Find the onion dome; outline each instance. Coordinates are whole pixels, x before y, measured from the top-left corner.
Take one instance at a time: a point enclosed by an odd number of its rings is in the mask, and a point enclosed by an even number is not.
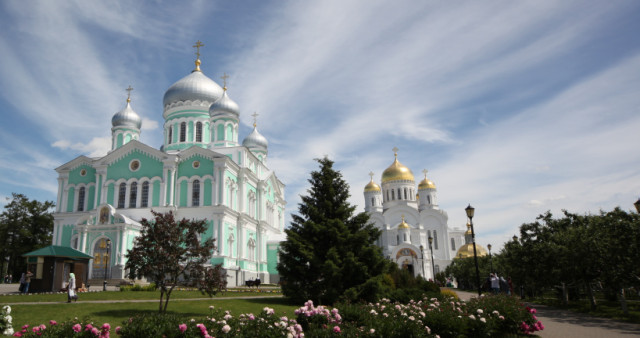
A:
[[[242,145],[248,148],[259,148],[266,149],[268,146],[268,142],[266,138],[257,131],[257,128],[255,122],[254,124],[254,128],[252,132],[244,139]]]
[[[234,114],[237,118],[239,115],[239,109],[238,104],[231,100],[227,94],[226,89],[223,89],[222,96],[211,105],[209,109],[209,113],[211,117],[218,115]]]
[[[382,175],[382,183],[399,180],[405,180],[414,181],[414,176],[411,170],[407,167],[400,163],[397,159],[397,148],[394,148],[394,153],[395,159],[393,163],[386,169],[384,171]]]
[[[408,225],[404,220],[404,215],[402,216],[402,220],[401,224],[398,225],[398,229],[410,229],[409,223]]]
[[[169,87],[169,88],[165,93],[163,100],[163,104],[165,107],[173,103],[187,101],[195,101],[197,100],[212,103],[221,98],[223,94],[223,89],[216,83],[200,71],[200,62],[199,58],[196,62],[196,68],[188,75],[179,80]]]
[[[465,258],[474,257],[473,243],[469,243],[463,245],[459,248],[455,257],[456,258]],[[478,257],[487,256],[488,254],[486,250],[480,245],[476,243],[476,252]]]
[[[373,181],[374,172],[370,172],[369,175],[371,178],[370,182],[365,186],[364,190],[365,194],[367,192],[381,192],[381,190],[380,186]]]
[[[139,115],[131,108],[130,103],[130,98],[128,98],[126,107],[122,110],[116,113],[112,118],[112,127],[130,127],[140,129],[141,127],[142,121]]]
[[[436,189],[436,187],[434,183],[430,180],[427,177],[427,171],[426,169],[424,170],[425,178],[419,183],[418,188],[418,190],[429,189]]]

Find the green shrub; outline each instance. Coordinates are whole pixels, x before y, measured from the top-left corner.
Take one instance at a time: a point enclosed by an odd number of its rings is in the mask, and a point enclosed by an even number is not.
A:
[[[157,286],[153,283],[151,283],[147,285],[136,284],[132,285],[121,285],[120,287],[120,291],[124,292],[125,291],[157,291]]]

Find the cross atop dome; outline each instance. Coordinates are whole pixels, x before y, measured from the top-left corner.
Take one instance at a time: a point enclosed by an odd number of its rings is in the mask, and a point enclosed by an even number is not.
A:
[[[395,146],[392,150],[394,151],[394,155],[397,160],[397,153],[399,149],[396,147]]]
[[[256,112],[255,112],[250,116],[253,116],[253,123],[254,129],[257,125],[257,116],[258,116],[260,115]]]
[[[227,89],[227,85],[226,87],[227,81],[227,79],[230,77],[225,73],[227,72],[223,73],[223,77],[222,75],[221,78],[223,81],[223,90],[226,91]]]
[[[372,170],[368,175],[371,177],[371,181],[373,181],[374,172],[373,174]]]
[[[200,56],[199,48],[204,46],[200,40],[199,39],[193,47],[196,48],[196,53],[197,58],[195,62],[196,68],[195,67],[194,71],[200,71],[200,66],[201,62],[199,58]]]
[[[130,97],[131,93],[131,92],[133,89],[130,84],[129,86],[126,90],[128,93],[127,102],[130,103],[131,101]]]
[[[422,173],[423,172],[425,176],[425,180],[427,177],[428,170],[427,169],[423,169]]]

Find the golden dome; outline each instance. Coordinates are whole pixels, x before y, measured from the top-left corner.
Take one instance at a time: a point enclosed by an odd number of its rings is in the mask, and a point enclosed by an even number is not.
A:
[[[418,188],[418,190],[429,189],[436,189],[436,187],[434,183],[430,180],[427,177],[427,172],[426,168],[423,172],[425,176],[423,180],[419,183]]]
[[[381,190],[380,186],[373,181],[373,173],[370,173],[371,179],[371,181],[365,186],[364,191],[365,192],[376,192],[374,191],[380,192]]]
[[[410,229],[410,227],[404,220],[404,215],[402,215],[402,221],[400,225],[398,225],[398,229]]]
[[[382,175],[382,183],[398,180],[407,180],[414,181],[414,176],[410,169],[402,164],[397,160],[397,152],[394,153],[395,159],[393,163],[386,169],[384,171]],[[394,151],[397,151],[397,148],[394,148]]]
[[[461,246],[458,250],[456,254],[455,258],[467,258],[472,257],[474,256],[473,243],[469,243]],[[488,254],[486,250],[480,245],[476,243],[476,249],[477,255],[478,257],[487,256]]]
[[[467,231],[465,232],[465,236],[467,235],[471,236],[472,234],[471,230],[471,226],[470,222],[467,222]]]

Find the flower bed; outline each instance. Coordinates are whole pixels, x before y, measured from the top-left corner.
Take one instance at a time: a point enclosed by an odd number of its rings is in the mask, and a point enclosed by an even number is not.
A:
[[[279,317],[267,306],[258,314],[249,313],[237,315],[210,306],[208,315],[201,318],[185,320],[181,315],[145,315],[132,318],[113,330],[120,337],[242,337],[325,337],[329,336],[364,337],[437,337],[482,336],[513,334],[529,334],[545,328],[535,317],[535,309],[528,308],[513,297],[503,296],[479,297],[466,302],[443,296],[436,298],[428,298],[403,304],[384,299],[377,303],[359,304],[338,304],[333,308],[315,306],[310,300],[295,311],[295,318]],[[53,321],[46,325],[30,327],[26,325],[13,335],[25,337],[109,337],[112,332],[110,324],[97,325],[88,321],[75,321],[59,324]]]

